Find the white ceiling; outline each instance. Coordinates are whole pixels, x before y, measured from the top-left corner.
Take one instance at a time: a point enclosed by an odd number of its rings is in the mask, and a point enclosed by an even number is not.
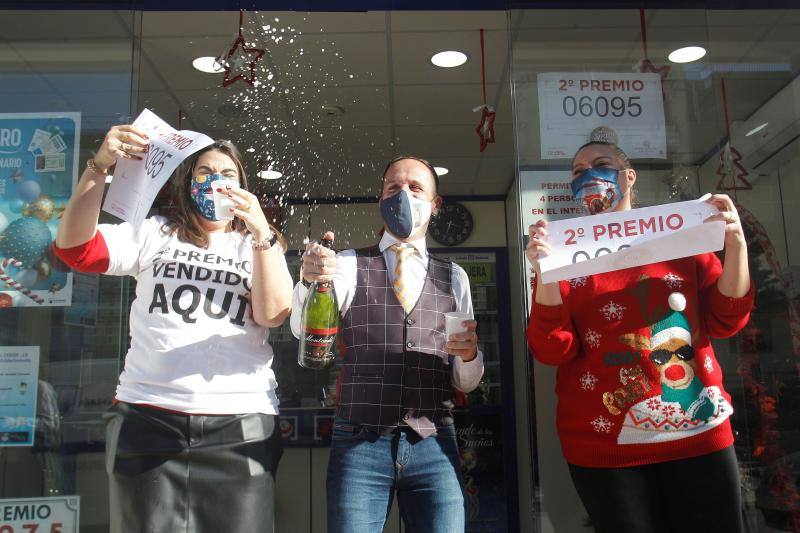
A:
[[[270,161],[288,177],[267,187],[291,197],[367,196],[375,194],[377,177],[385,161],[395,153],[414,153],[452,170],[442,181],[442,193],[464,195],[505,195],[512,183],[515,166],[510,71],[527,75],[556,70],[609,70],[629,73],[642,57],[638,10],[539,10],[519,12],[470,12],[248,13],[245,19],[245,37],[268,51],[260,65],[258,91],[241,82],[222,89],[220,75],[199,73],[190,64],[195,57],[220,54],[234,39],[238,24],[237,12],[0,12],[0,111],[82,110],[87,146],[96,145],[109,124],[129,120],[126,109],[150,108],[176,127],[182,109],[183,127],[234,140],[245,152],[251,170]],[[748,71],[725,73],[731,120],[743,120],[798,73],[800,62],[800,11],[715,11],[647,10],[649,56],[657,66],[665,64],[667,52],[683,44],[703,44],[710,52],[699,65],[674,66],[664,84],[671,159],[676,164],[694,163],[713,150],[724,134],[717,73],[710,77],[702,71],[749,67]],[[480,154],[475,130],[480,116],[471,110],[482,103],[479,28],[485,28],[487,100],[497,108],[496,141]],[[452,47],[467,52],[470,61],[457,69],[440,69],[429,64],[431,53]],[[535,130],[520,142],[519,155],[522,164],[541,165]],[[320,111],[323,104],[341,105],[345,114],[331,118]],[[238,118],[224,117],[218,108],[234,103],[244,116]],[[261,27],[267,24],[285,31],[279,43]],[[768,65],[789,65],[782,70],[764,71]]]

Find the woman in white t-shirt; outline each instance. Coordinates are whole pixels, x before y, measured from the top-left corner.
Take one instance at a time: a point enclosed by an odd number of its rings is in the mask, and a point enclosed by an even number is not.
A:
[[[150,143],[146,133],[128,125],[111,128],[95,157],[90,160],[64,213],[55,244],[55,253],[76,270],[134,277],[138,281],[130,315],[131,342],[113,404],[107,416],[106,455],[109,478],[111,531],[186,532],[265,532],[273,529],[275,472],[283,449],[277,422],[278,404],[268,328],[279,327],[290,313],[292,282],[283,253],[286,243],[267,221],[256,197],[247,190],[247,182],[239,151],[228,141],[218,141],[187,159],[174,175],[176,206],[163,217],[148,218],[137,231],[131,224],[97,224],[105,178],[118,158],[143,159]],[[212,195],[212,187],[232,199],[234,220],[217,220]],[[241,187],[224,189],[215,181],[230,177]]]

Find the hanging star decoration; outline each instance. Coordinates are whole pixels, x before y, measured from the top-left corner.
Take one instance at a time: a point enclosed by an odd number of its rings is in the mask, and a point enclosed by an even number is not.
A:
[[[224,67],[224,78],[221,86],[226,87],[240,80],[252,86],[256,85],[256,65],[262,58],[267,50],[251,47],[249,47],[243,35],[243,16],[244,12],[240,10],[240,21],[238,35],[227,52],[223,55],[217,58],[217,62]]]
[[[728,142],[720,152],[719,157],[719,164],[716,170],[716,174],[720,177],[715,188],[720,191],[743,190],[752,190],[752,186],[747,177],[749,174],[741,163],[742,156],[735,147]],[[725,183],[730,179],[732,184]]]
[[[670,71],[671,67],[667,65],[661,67],[657,67],[648,59],[644,59],[639,63],[638,68],[641,73],[655,73],[659,74],[662,81],[666,79]]]
[[[495,143],[494,126],[495,116],[496,114],[493,108],[487,105],[483,105],[474,109],[473,111],[482,110],[480,124],[474,129],[480,138],[480,152],[484,151],[489,143]]]
[[[473,112],[481,111],[481,121],[475,130],[480,139],[480,152],[484,151],[489,143],[495,143],[494,127],[495,115],[495,109],[487,104],[486,87],[485,60],[484,29],[480,28],[480,35],[481,59],[483,104],[477,107],[473,108]]]

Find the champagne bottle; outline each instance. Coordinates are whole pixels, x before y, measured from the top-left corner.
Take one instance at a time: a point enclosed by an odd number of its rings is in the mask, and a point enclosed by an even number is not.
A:
[[[334,361],[340,322],[339,307],[332,281],[325,281],[312,284],[303,307],[301,318],[301,336],[298,353],[298,364],[302,367],[314,369],[323,369],[332,365]],[[324,238],[321,244],[327,248],[332,249],[332,241]]]

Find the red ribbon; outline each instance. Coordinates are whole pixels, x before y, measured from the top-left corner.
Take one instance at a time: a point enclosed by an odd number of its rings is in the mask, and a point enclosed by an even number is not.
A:
[[[729,121],[728,106],[727,102],[725,81],[724,78],[721,78],[721,91],[722,95],[723,107],[725,126],[726,135],[730,143],[731,137]]]
[[[481,59],[482,77],[483,103],[485,107],[487,103],[486,92],[486,87],[485,64],[484,41],[484,29],[481,27],[480,32]]]
[[[643,8],[640,8],[639,12],[640,18],[640,26],[644,56],[644,60],[649,60],[648,54],[647,41],[646,25],[645,18],[645,13]]]

